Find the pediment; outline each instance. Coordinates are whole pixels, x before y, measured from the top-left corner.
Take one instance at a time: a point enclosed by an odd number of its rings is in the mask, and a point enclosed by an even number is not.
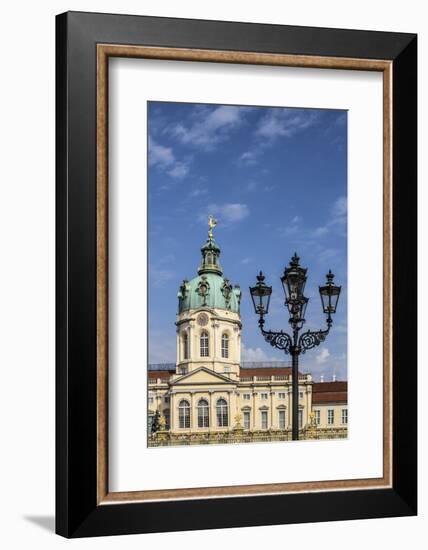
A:
[[[173,381],[171,385],[205,385],[220,384],[237,385],[236,381],[232,380],[229,378],[218,373],[216,373],[204,367],[202,367],[194,371],[184,375],[177,379]]]

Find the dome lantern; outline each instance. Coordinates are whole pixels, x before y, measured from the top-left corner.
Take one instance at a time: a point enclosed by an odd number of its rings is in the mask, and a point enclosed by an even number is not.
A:
[[[198,270],[198,276],[189,281],[185,280],[181,286],[178,293],[179,303],[179,313],[187,310],[198,309],[203,307],[223,309],[238,313],[240,308],[241,291],[238,285],[233,286],[227,278],[223,277],[223,271],[219,261],[221,251],[214,239],[212,230],[217,225],[217,221],[210,215],[208,221],[209,228],[207,241],[201,249],[202,261]]]
[[[213,228],[217,225],[217,221],[210,215],[208,218],[209,231],[208,232],[208,238],[205,244],[201,249],[202,258],[202,262],[199,268],[198,273],[200,275],[207,273],[217,273],[220,275],[222,274],[222,270],[221,266],[219,262],[219,257],[221,252],[213,237]]]

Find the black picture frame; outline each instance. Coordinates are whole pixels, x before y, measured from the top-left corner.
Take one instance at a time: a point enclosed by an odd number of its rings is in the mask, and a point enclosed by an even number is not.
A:
[[[56,330],[56,533],[66,537],[76,537],[282,524],[416,515],[417,511],[417,300],[416,293],[417,261],[417,35],[408,34],[136,16],[69,12],[57,16],[56,21]],[[327,56],[392,61],[393,127],[392,152],[393,201],[392,263],[393,267],[392,322],[393,479],[392,488],[332,491],[225,498],[213,498],[172,501],[97,504],[97,467],[96,276],[97,268],[96,245],[96,173],[97,169],[96,114],[96,47],[98,43],[274,53],[313,56]]]

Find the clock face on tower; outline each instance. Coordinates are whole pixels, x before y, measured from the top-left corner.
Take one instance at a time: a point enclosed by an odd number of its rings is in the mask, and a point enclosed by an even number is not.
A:
[[[209,319],[207,314],[203,312],[204,313],[200,313],[197,318],[197,322],[199,326],[206,326],[208,323]]]

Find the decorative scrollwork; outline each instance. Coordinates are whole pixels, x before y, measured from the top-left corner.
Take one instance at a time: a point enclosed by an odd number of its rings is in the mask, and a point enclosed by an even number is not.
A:
[[[229,281],[229,280],[225,278],[223,284],[221,288],[221,291],[225,299],[225,303],[227,308],[230,309],[230,303],[232,291],[232,286]]]
[[[278,332],[266,331],[262,330],[262,333],[265,339],[271,346],[284,351],[286,354],[290,353],[290,349],[292,345],[292,340],[290,336],[286,333],[282,332]]]
[[[302,334],[299,339],[299,346],[301,350],[301,353],[305,353],[306,351],[311,349],[315,347],[324,342],[328,334],[330,329],[329,328],[325,330],[313,331],[315,332],[308,331]]]

